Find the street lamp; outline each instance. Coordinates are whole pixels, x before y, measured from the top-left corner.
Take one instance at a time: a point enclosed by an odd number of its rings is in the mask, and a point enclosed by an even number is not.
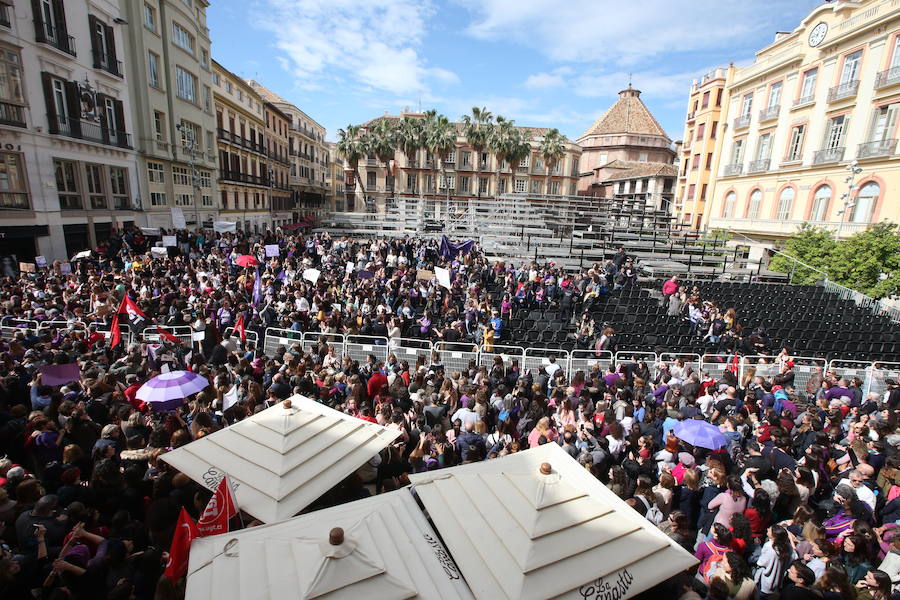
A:
[[[175,128],[184,135],[185,142],[184,147],[189,154],[189,159],[188,163],[191,171],[191,184],[193,191],[192,195],[195,211],[195,225],[198,230],[201,228],[201,223],[199,211],[199,205],[197,201],[197,192],[200,188],[200,182],[199,173],[194,164],[194,151],[195,145],[194,132],[193,128],[188,128],[183,131],[183,123],[178,123]]]
[[[847,192],[840,197],[845,202],[842,210],[838,211],[839,221],[839,226],[837,232],[837,238],[841,235],[844,222],[845,214],[853,208],[856,204],[855,195],[859,188],[854,182],[857,175],[861,173],[863,169],[858,166],[858,162],[854,159],[846,168],[851,172],[844,180],[848,187]]]

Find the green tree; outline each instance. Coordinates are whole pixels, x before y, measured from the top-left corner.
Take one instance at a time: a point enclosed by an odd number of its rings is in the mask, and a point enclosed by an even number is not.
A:
[[[381,119],[372,126],[369,131],[369,151],[373,154],[383,163],[385,170],[386,190],[392,198],[394,189],[394,181],[391,173],[390,162],[395,156],[397,144],[397,130],[388,119]]]
[[[467,144],[473,148],[475,156],[477,197],[480,199],[481,188],[480,183],[480,175],[482,167],[481,156],[482,152],[488,147],[492,134],[494,117],[490,111],[486,108],[473,107],[470,115],[465,115],[462,117],[463,125],[463,132],[466,138]]]
[[[877,299],[900,293],[900,227],[895,223],[881,222],[838,243],[830,255],[830,261],[827,271],[833,281]]]
[[[353,180],[359,183],[360,187],[364,190],[358,168],[359,160],[365,155],[366,151],[360,135],[360,126],[356,125],[348,125],[346,129],[339,129],[338,134],[338,141],[336,147],[338,154],[342,156],[346,161],[349,168],[354,174]]]
[[[545,193],[550,195],[550,184],[551,174],[553,170],[565,154],[565,137],[561,135],[558,129],[554,128],[546,132],[543,136],[538,147],[538,152],[542,156],[547,173],[546,180]]]
[[[426,146],[432,155],[434,175],[435,197],[437,193],[437,167],[439,158],[442,177],[444,177],[448,204],[449,206],[449,185],[446,185],[446,160],[448,156],[456,147],[457,132],[454,124],[445,116],[429,110],[426,138]]]
[[[425,147],[425,121],[419,118],[411,117],[407,115],[401,121],[397,127],[397,144],[401,151],[405,154],[408,167],[415,164],[419,151]],[[418,182],[419,178],[415,177],[415,189],[412,190],[413,194],[418,194],[419,189]]]
[[[798,230],[785,244],[781,251],[789,256],[826,273],[831,261],[831,255],[836,245],[833,233],[826,229],[803,224]],[[823,278],[821,274],[796,263],[789,258],[780,254],[776,254],[769,263],[769,270],[784,273],[793,273],[792,282],[800,284],[812,284]]]
[[[496,118],[496,124],[493,128],[487,143],[487,147],[495,155],[496,169],[496,181],[495,196],[500,196],[500,186],[502,165],[507,157],[507,152],[517,132],[513,120],[498,115]],[[513,189],[508,189],[504,191],[509,194]],[[511,178],[514,173],[514,167],[511,171]]]

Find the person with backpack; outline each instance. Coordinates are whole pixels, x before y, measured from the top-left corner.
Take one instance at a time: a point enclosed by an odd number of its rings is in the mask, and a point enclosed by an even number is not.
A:
[[[715,523],[712,528],[712,538],[697,545],[694,555],[700,562],[696,576],[708,585],[711,581],[715,572],[721,568],[726,556],[731,550],[732,535],[728,527],[720,523]]]
[[[767,540],[763,546],[755,568],[754,576],[761,600],[773,599],[777,597],[783,583],[788,566],[798,558],[786,529],[779,525],[772,525],[767,534]]]

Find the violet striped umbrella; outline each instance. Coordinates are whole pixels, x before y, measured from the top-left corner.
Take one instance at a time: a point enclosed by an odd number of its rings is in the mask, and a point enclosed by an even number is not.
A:
[[[154,411],[162,411],[171,410],[182,405],[185,398],[206,388],[210,384],[205,377],[189,371],[173,371],[161,374],[153,378],[146,383],[137,391],[136,398],[147,402]]]

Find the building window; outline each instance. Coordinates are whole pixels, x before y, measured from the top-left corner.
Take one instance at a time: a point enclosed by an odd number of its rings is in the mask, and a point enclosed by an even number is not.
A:
[[[0,48],[0,100],[3,104],[0,108],[0,123],[25,126],[24,112],[25,100],[22,85],[21,59],[17,52],[7,48]]]
[[[197,100],[196,95],[197,79],[193,74],[179,66],[176,66],[176,78],[177,96],[182,99],[193,103]]]
[[[212,197],[209,195],[203,195],[201,198],[201,204],[206,207],[212,207],[213,205],[212,201]]]
[[[732,218],[734,214],[736,199],[736,192],[730,192],[726,195],[723,207],[723,218]]]
[[[200,64],[202,68],[208,69],[210,65],[209,64],[209,52],[205,49],[201,49],[201,55]]]
[[[175,206],[191,206],[193,203],[193,194],[176,194],[175,201]]]
[[[147,162],[148,174],[148,179],[150,183],[165,183],[165,172],[163,163],[151,162]]]
[[[173,177],[173,183],[176,185],[182,185],[187,186],[191,184],[191,179],[190,174],[187,168],[174,166],[172,167]]]
[[[465,166],[471,165],[471,152],[465,151],[464,150],[461,154],[461,163],[464,167]]]
[[[825,221],[827,216],[827,211],[832,195],[832,188],[828,185],[821,185],[816,191],[814,195],[810,216],[810,220],[816,222]]]
[[[880,194],[880,187],[878,183],[872,181],[867,183],[862,187],[857,195],[855,203],[852,207],[852,211],[850,219],[852,223],[866,223],[870,222],[878,199]]]
[[[893,138],[897,117],[898,109],[900,109],[900,103],[895,103],[890,105],[881,107],[876,109],[874,114],[869,137],[869,142],[884,142]]]
[[[220,78],[219,74],[214,72],[212,75],[212,80],[215,86],[220,86]]]
[[[770,87],[767,108],[772,109],[780,105],[780,98],[783,84],[780,81],[775,83]]]
[[[697,154],[693,155],[691,166],[692,170],[695,170],[699,168],[700,160],[700,154]]]
[[[144,26],[153,32],[157,32],[156,17],[156,12],[155,8],[145,2],[144,7],[143,15],[144,19]]]
[[[767,133],[760,136],[758,143],[756,160],[766,160],[770,158],[771,151],[772,133]]]
[[[747,219],[757,219],[759,216],[762,198],[762,193],[760,189],[756,189],[751,193],[747,210]]]
[[[710,139],[716,139],[717,128],[718,122],[714,120],[711,124],[710,129],[710,133],[709,135]]]
[[[639,155],[639,162],[648,162],[648,153],[646,152],[640,152]]]
[[[451,151],[447,156],[445,160],[446,163],[455,163],[456,161],[456,153],[455,151]]]
[[[455,175],[447,175],[440,178],[440,184],[442,190],[451,189],[455,189]]]
[[[166,206],[167,202],[166,193],[162,192],[150,192],[150,200],[151,206]]]
[[[366,184],[368,189],[374,189],[376,185],[377,179],[377,175],[373,172],[367,172],[367,182]]]
[[[187,30],[183,28],[177,23],[173,23],[173,43],[193,56],[195,53],[195,43],[194,38]]]
[[[536,179],[535,179],[531,181],[531,193],[536,194],[540,194],[541,192],[541,181]]]
[[[416,174],[407,174],[407,184],[406,188],[408,192],[416,192]]]
[[[749,119],[751,114],[752,109],[753,97],[753,93],[745,94],[742,99],[741,116],[742,119]]]
[[[701,141],[703,138],[705,130],[705,123],[698,124],[696,137],[697,141]]]
[[[706,170],[710,170],[712,165],[713,155],[713,153],[709,152],[711,153],[707,153],[706,163],[705,164],[705,168]]]
[[[506,178],[501,178],[498,182],[497,190],[498,194],[502,194],[507,192],[507,185],[508,179]]]
[[[86,185],[89,197],[90,207],[94,209],[109,209],[108,204],[104,188],[102,166],[93,164],[86,164]]]
[[[559,195],[560,193],[560,182],[556,181],[552,181],[551,180],[549,193],[553,195]]]
[[[521,193],[526,192],[527,180],[523,179],[515,179],[515,193]]]
[[[207,112],[211,112],[211,91],[209,86],[203,85],[203,104],[204,108]]]
[[[743,139],[734,141],[732,152],[732,157],[731,164],[734,165],[742,164],[743,160],[744,142],[746,141]]]
[[[163,113],[160,111],[154,111],[154,119],[153,117],[155,135],[157,142],[165,142],[165,131],[164,122],[165,118]]]
[[[703,95],[702,100],[702,108],[706,109],[709,105],[710,95],[710,91],[706,91]]]
[[[459,191],[462,193],[469,193],[470,189],[470,184],[471,178],[467,176],[461,176],[459,180]]]
[[[127,182],[127,169],[120,167],[109,167],[110,181],[110,187],[113,203],[113,208],[117,210],[131,209],[129,198]]]
[[[852,82],[858,80],[862,55],[862,49],[845,56],[843,66],[841,73],[840,84],[844,85]]]
[[[191,151],[194,152],[201,150],[197,147],[198,142],[202,142],[202,132],[200,126],[194,123],[182,119],[180,124],[181,142],[183,148],[187,150],[189,147],[193,147]]]
[[[76,172],[76,164],[71,161],[65,161],[56,159],[54,163],[57,192],[61,210],[83,209],[82,199],[78,188]]]
[[[527,158],[523,158],[520,162],[518,166],[523,168],[528,167],[529,163],[529,157],[525,157]]]
[[[818,69],[814,68],[804,73],[800,97],[797,104],[801,104],[812,101],[814,97],[817,78]]]
[[[792,129],[788,147],[788,151],[786,159],[788,162],[801,160],[803,144],[805,136],[806,124],[801,124]]]
[[[0,154],[0,209],[26,209],[30,208],[25,175],[22,168],[22,159],[20,153],[4,152]]]
[[[830,150],[843,147],[843,138],[846,125],[848,120],[846,116],[842,115],[833,118],[829,120],[825,139],[824,148]]]
[[[479,181],[479,193],[484,194],[488,193],[488,189],[489,181],[487,177],[481,177]]]
[[[696,184],[690,184],[688,190],[687,198],[689,199],[689,200],[694,198],[695,196],[696,188]]]
[[[199,184],[201,188],[211,188],[211,173],[208,171],[199,171]]]
[[[792,210],[792,206],[795,195],[795,190],[791,187],[785,187],[780,194],[775,218],[780,221],[789,220]]]
[[[148,81],[150,85],[156,88],[160,88],[159,71],[159,56],[151,51],[148,51]]]
[[[716,103],[715,105],[716,107],[720,107],[723,93],[723,88],[719,88],[717,91]]]

